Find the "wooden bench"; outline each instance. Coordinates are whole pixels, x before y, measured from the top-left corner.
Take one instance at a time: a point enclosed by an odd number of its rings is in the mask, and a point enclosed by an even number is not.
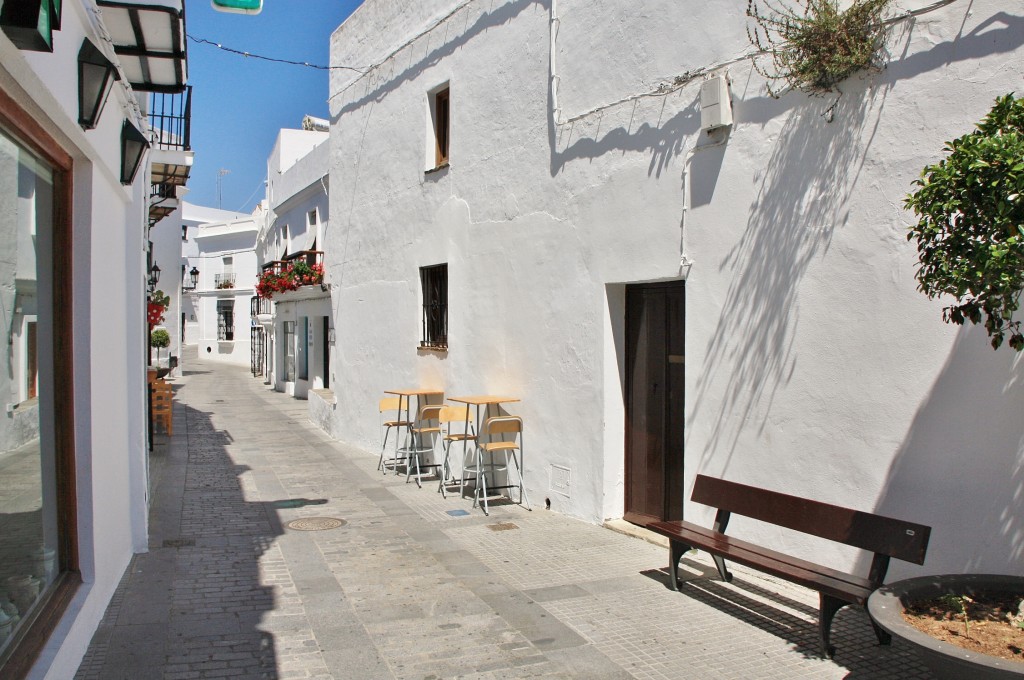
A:
[[[684,553],[695,548],[711,553],[723,581],[731,581],[733,575],[726,569],[725,558],[820,592],[819,629],[822,655],[832,657],[835,650],[830,644],[830,626],[835,613],[846,604],[866,606],[869,594],[882,585],[892,557],[923,565],[931,528],[925,526],[697,474],[691,500],[718,509],[713,528],[709,529],[684,521],[668,521],[649,524],[648,528],[670,539],[670,577],[672,589],[678,590],[678,564]],[[725,534],[732,513],[870,551],[874,556],[866,578],[832,569],[734,538]],[[888,644],[891,637],[872,621],[879,643]]]

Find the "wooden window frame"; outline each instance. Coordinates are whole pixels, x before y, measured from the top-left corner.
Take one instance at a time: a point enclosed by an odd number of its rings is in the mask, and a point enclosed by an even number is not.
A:
[[[441,350],[448,350],[448,263],[420,267],[420,273],[422,296],[422,333],[420,345],[420,349]]]
[[[435,158],[435,169],[449,165],[450,151],[450,87],[446,86],[432,95],[432,117],[434,136]]]
[[[74,326],[72,207],[73,185],[73,161],[71,155],[38,123],[37,119],[0,88],[0,129],[51,165],[53,169],[54,207],[50,256],[53,275],[52,316],[54,384],[62,387],[51,394],[54,419],[54,455],[59,549],[58,554],[58,576],[0,656],[0,677],[16,680],[26,677],[63,616],[82,581],[79,563],[79,555],[74,427],[74,385],[73,346]]]

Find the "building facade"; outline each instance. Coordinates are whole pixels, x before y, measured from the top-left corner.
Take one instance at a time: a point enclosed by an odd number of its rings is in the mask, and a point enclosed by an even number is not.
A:
[[[1013,572],[1024,555],[1021,363],[1010,349],[993,352],[983,331],[943,325],[940,301],[930,301],[915,290],[915,249],[905,238],[912,217],[901,206],[923,166],[939,161],[945,141],[969,131],[999,95],[1021,88],[1017,64],[1024,55],[1019,21],[994,0],[934,7],[918,16],[893,14],[883,69],[843,81],[841,96],[811,97],[793,90],[772,98],[753,60],[742,3],[630,3],[586,0],[480,2],[367,0],[332,37],[331,64],[371,66],[363,72],[331,72],[331,186],[332,231],[324,241],[337,330],[335,435],[368,448],[380,446],[376,403],[386,388],[427,387],[457,394],[503,394],[522,399],[508,408],[526,421],[525,475],[530,497],[591,523],[622,516],[641,525],[660,516],[710,523],[711,510],[687,500],[694,475],[702,473],[934,526],[925,567],[894,566],[892,576],[966,570]],[[784,533],[771,540],[780,548],[846,567],[866,556]],[[737,519],[736,533],[760,530]]]
[[[147,341],[146,293],[151,257],[148,229],[158,219],[151,196],[153,185],[185,184],[189,154],[180,144],[160,158],[166,127],[153,117],[153,93],[184,95],[187,75],[182,1],[143,2],[3,2],[0,11],[0,255],[0,310],[10,350],[3,354],[0,387],[7,414],[0,419],[0,644],[0,678],[72,678],[133,554],[147,550],[148,483],[145,373]],[[132,24],[143,28],[152,49],[142,50]]]
[[[199,354],[204,360],[219,361],[239,365],[249,365],[251,352],[249,304],[255,289],[256,256],[254,248],[258,229],[257,217],[249,216],[238,219],[204,224],[198,227],[194,237],[197,253],[195,260],[199,273],[195,288],[188,292],[196,319],[195,336]]]
[[[298,265],[321,271],[324,257],[323,246],[328,230],[328,166],[329,136],[325,122],[306,117],[303,130],[282,129],[269,157],[265,220],[256,247],[262,277],[277,277]],[[252,300],[252,315],[257,329],[253,342],[262,344],[263,351],[254,354],[253,373],[264,377],[277,390],[305,400],[315,393],[317,400],[331,400],[331,343],[333,320],[329,282],[317,273],[310,281],[291,290],[272,291],[270,298]]]

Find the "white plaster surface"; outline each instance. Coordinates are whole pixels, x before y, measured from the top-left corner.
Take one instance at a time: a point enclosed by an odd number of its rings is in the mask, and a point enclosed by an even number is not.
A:
[[[893,28],[885,70],[847,81],[831,124],[822,115],[832,101],[795,93],[773,100],[748,60],[721,70],[730,77],[735,125],[712,138],[699,130],[699,79],[677,86],[674,77],[748,52],[742,8],[732,3],[659,2],[641,7],[581,0],[420,3],[414,10],[395,0],[369,0],[332,36],[332,64],[381,64],[362,77],[336,73],[331,83],[331,231],[326,241],[337,332],[337,437],[370,448],[380,443],[375,404],[385,388],[439,386],[448,394],[509,393],[523,400],[507,407],[527,420],[526,479],[533,499],[551,496],[555,509],[594,522],[622,514],[624,284],[686,278],[686,433],[681,443],[687,493],[698,471],[932,525],[934,532],[925,567],[894,563],[891,576],[970,570],[1017,573],[1024,554],[1024,430],[1021,362],[1012,350],[991,351],[983,332],[943,325],[941,306],[914,290],[915,250],[904,238],[912,217],[901,205],[921,167],[940,158],[944,142],[968,131],[1000,94],[1021,89],[1022,19],[995,0],[955,3]],[[444,262],[449,266],[449,352],[420,352],[419,267]],[[451,88],[451,166],[424,174],[426,94],[445,81]],[[865,556],[736,519],[734,531],[839,567],[867,564]],[[571,469],[571,496],[550,494],[551,466]],[[554,119],[550,86],[553,25],[560,122]],[[711,510],[686,502],[687,519],[708,523]]]

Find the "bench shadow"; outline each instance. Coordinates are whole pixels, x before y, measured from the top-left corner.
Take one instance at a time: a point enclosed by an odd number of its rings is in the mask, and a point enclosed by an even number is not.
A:
[[[817,608],[766,588],[735,573],[732,583],[721,582],[714,568],[684,557],[681,563],[679,596],[687,597],[785,641],[806,659],[820,660]],[[837,649],[831,662],[848,670],[847,678],[876,678],[879,665],[902,667],[910,677],[930,677],[912,650],[895,640],[891,646],[879,645],[866,612],[863,608],[851,605],[840,610],[832,621],[831,642]],[[667,590],[671,590],[668,567],[640,572],[645,576],[662,584]]]

